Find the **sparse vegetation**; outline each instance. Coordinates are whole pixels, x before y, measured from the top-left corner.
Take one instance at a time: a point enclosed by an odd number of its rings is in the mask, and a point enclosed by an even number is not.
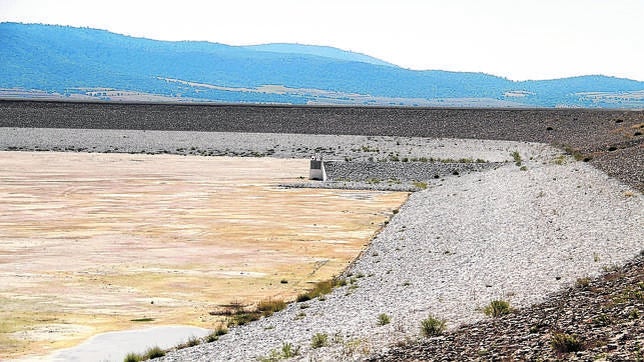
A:
[[[428,185],[426,182],[416,181],[413,182],[414,187],[415,187],[422,190],[426,189]]]
[[[311,342],[311,346],[313,349],[317,349],[328,345],[328,335],[325,333],[316,333],[312,338]]]
[[[285,358],[290,358],[299,355],[299,347],[295,347],[290,343],[286,342],[284,343],[283,343],[281,351],[282,351],[282,356]]]
[[[152,359],[161,357],[165,356],[166,352],[164,350],[157,346],[156,346],[147,350],[145,354],[146,359]]]
[[[135,353],[128,353],[124,359],[124,362],[138,362],[142,361],[142,355]]]
[[[261,312],[263,316],[269,316],[276,312],[280,311],[286,307],[286,303],[282,300],[267,299],[267,300],[262,301],[257,305],[257,310]]]
[[[515,151],[511,153],[511,157],[512,156],[516,166],[521,166],[522,164],[522,159],[520,153],[517,151]]]
[[[343,280],[334,278],[334,279],[323,281],[316,283],[314,287],[310,290],[305,293],[299,294],[296,299],[297,302],[302,302],[307,301],[326,294],[330,293],[335,286],[345,285]]]
[[[426,319],[421,321],[421,331],[422,335],[429,338],[430,337],[441,335],[445,331],[446,327],[446,320],[441,320],[431,315]]]
[[[166,355],[166,351],[157,346],[148,349],[145,353],[141,354],[135,353],[128,353],[124,359],[124,362],[137,362],[162,357]]]
[[[494,317],[498,317],[509,314],[511,311],[510,303],[504,300],[493,300],[489,305],[484,308],[484,314],[488,316]]]
[[[187,341],[176,346],[175,348],[178,350],[191,347],[196,346],[202,343],[204,341],[198,337],[192,336]]]
[[[387,314],[383,313],[378,316],[378,321],[377,323],[379,326],[383,326],[389,324],[391,320],[389,316]]]
[[[259,361],[264,362],[274,362],[294,357],[299,355],[299,347],[293,347],[293,344],[288,342],[284,342],[280,350],[273,349],[267,357],[259,358]]]
[[[211,333],[205,338],[206,342],[210,343],[215,341],[219,339],[219,337],[228,333],[228,329],[224,326],[220,325]]]
[[[583,344],[576,336],[564,333],[553,333],[551,337],[551,345],[553,349],[560,353],[566,353],[579,351],[583,350]]]
[[[576,161],[582,161],[587,162],[589,161],[593,158],[589,156],[586,156],[577,149],[567,145],[563,146],[565,152],[572,156]]]
[[[267,299],[259,302],[254,308],[249,308],[244,306],[237,302],[234,302],[229,305],[222,311],[210,312],[211,315],[221,315],[228,316],[227,326],[243,325],[261,318],[269,316],[278,311],[286,307],[286,303],[282,300]]]
[[[254,311],[241,311],[232,315],[228,321],[228,326],[241,326],[254,321],[258,320],[261,316],[260,312]]]

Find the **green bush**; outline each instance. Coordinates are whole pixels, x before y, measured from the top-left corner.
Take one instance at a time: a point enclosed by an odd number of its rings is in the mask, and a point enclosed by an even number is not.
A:
[[[583,343],[578,340],[576,336],[563,333],[554,333],[551,337],[551,345],[553,349],[560,353],[564,353],[581,351],[583,348]]]
[[[509,302],[502,300],[493,300],[489,305],[484,308],[485,315],[493,317],[498,317],[509,314],[511,312],[511,308]]]
[[[387,314],[383,313],[378,316],[378,325],[382,326],[386,325],[390,323],[390,318]]]
[[[284,358],[291,358],[296,356],[299,355],[299,347],[293,347],[292,343],[285,342],[282,346],[281,353]]]
[[[143,360],[143,356],[140,355],[136,353],[128,353],[124,359],[124,362],[139,362]]]
[[[512,156],[516,166],[521,166],[522,164],[522,160],[520,155],[518,151],[515,151],[511,153],[511,157]]]
[[[426,319],[421,322],[421,332],[423,336],[428,337],[436,336],[441,335],[445,331],[446,327],[446,320],[441,320],[431,315]]]
[[[159,347],[155,346],[148,349],[145,353],[144,358],[147,359],[152,359],[161,357],[165,356],[165,351]]]
[[[315,349],[323,347],[328,345],[328,335],[325,333],[317,333],[312,337],[311,346],[314,350]]]

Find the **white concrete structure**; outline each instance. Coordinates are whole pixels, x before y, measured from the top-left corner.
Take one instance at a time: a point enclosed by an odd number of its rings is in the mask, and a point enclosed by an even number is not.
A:
[[[310,162],[310,174],[309,179],[312,180],[326,181],[327,177],[322,156],[318,154],[314,155]]]

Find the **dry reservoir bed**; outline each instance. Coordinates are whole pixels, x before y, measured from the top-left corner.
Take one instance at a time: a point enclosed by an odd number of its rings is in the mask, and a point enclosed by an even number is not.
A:
[[[317,189],[283,189],[278,184],[297,182],[308,175],[308,160],[260,158],[194,157],[163,155],[98,154],[41,152],[0,152],[0,304],[0,359],[43,354],[73,345],[97,333],[155,325],[186,324],[213,329],[220,317],[208,314],[220,305],[233,302],[250,303],[266,298],[291,299],[313,282],[338,274],[356,257],[382,225],[407,198],[406,193]]]

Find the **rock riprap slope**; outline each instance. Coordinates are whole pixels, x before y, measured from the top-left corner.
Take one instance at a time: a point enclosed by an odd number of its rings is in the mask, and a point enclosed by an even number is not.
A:
[[[572,284],[579,278],[598,275],[602,269],[625,263],[640,251],[644,210],[640,194],[585,163],[577,161],[544,144],[517,144],[513,146],[521,158],[521,167],[511,162],[499,167],[429,182],[427,189],[415,193],[343,276],[347,282],[324,297],[292,304],[272,316],[247,325],[233,328],[216,342],[169,353],[164,360],[250,360],[269,356],[287,343],[299,349],[299,359],[341,360],[356,359],[386,350],[396,343],[420,338],[420,321],[431,315],[446,320],[449,328],[486,318],[481,310],[493,300],[504,299],[516,307],[525,307],[543,300],[550,293]],[[312,342],[316,335],[328,337],[323,346],[315,349]],[[386,313],[391,322],[381,326],[378,317]]]

